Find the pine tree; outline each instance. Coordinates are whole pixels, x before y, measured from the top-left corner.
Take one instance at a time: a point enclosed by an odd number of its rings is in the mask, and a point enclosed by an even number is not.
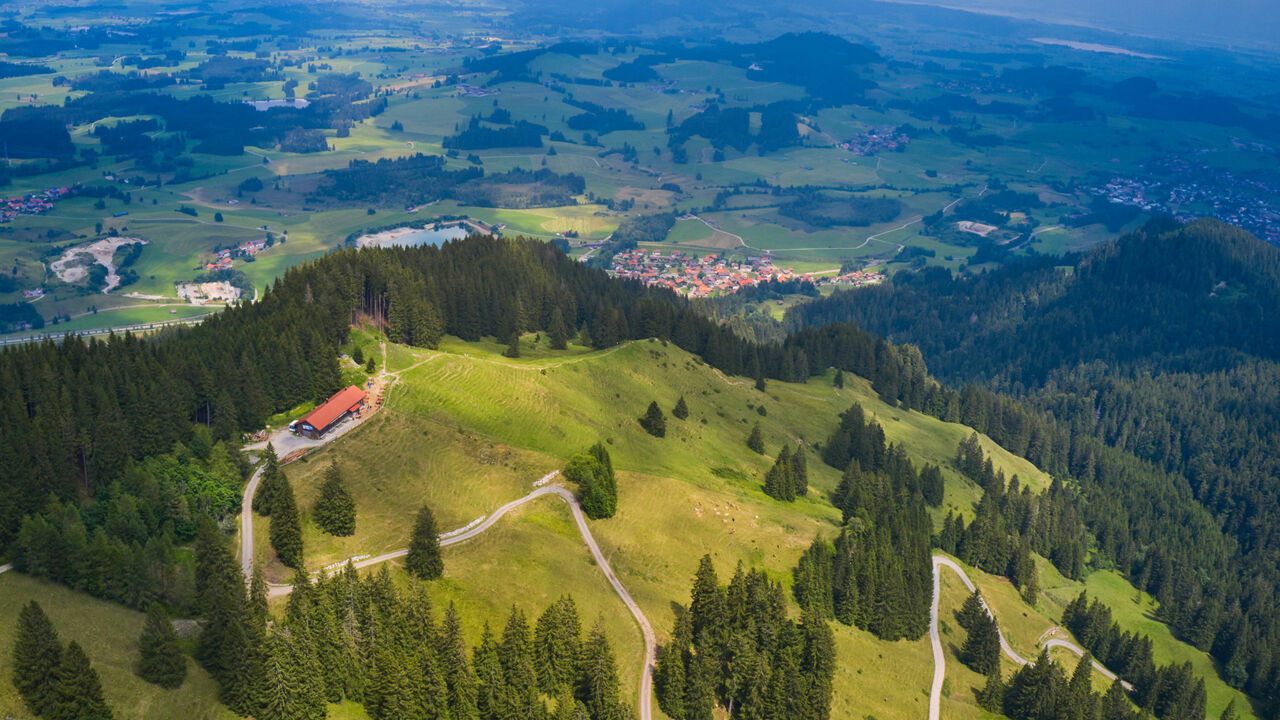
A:
[[[488,623],[486,621],[480,642],[474,649],[472,661],[476,676],[476,705],[480,720],[504,720],[504,696],[506,689],[506,681],[495,641]]]
[[[615,514],[617,505],[616,482],[613,478],[611,462],[602,444],[598,443],[586,454],[580,454],[573,456],[562,471],[564,476],[578,485],[577,496],[585,514],[592,519],[601,519],[611,517]],[[602,457],[605,464],[597,457]]]
[[[43,715],[48,720],[110,720],[113,716],[105,701],[99,677],[79,644],[72,641],[63,653],[60,664],[54,674],[52,698]]]
[[[429,507],[423,506],[419,512],[413,529],[408,553],[406,557],[406,568],[410,574],[424,580],[432,580],[440,578],[443,573],[443,562],[441,554],[437,529],[433,514]]]
[[[777,457],[774,465],[766,474],[763,486],[764,492],[775,499],[786,501],[793,501],[795,497],[796,482],[793,476],[792,456],[789,446],[784,444]]]
[[[260,515],[269,516],[280,484],[284,477],[273,445],[269,441],[264,454],[263,466],[258,486],[252,500],[252,511]]]
[[[476,680],[467,657],[466,648],[462,637],[461,622],[452,603],[446,612],[442,623],[437,654],[447,690],[447,703],[450,720],[474,720],[478,717]]]
[[[177,637],[168,615],[159,603],[153,603],[148,609],[145,623],[138,641],[141,658],[137,667],[137,674],[146,681],[169,689],[177,688],[182,685],[186,674],[186,660],[179,649]]]
[[[290,665],[291,659],[285,645],[285,639],[277,633],[272,632],[266,639],[262,672],[258,680],[256,694],[260,701],[259,709],[253,714],[260,720],[290,720],[306,717],[300,699],[295,670]]]
[[[24,702],[34,715],[43,715],[53,701],[54,675],[62,660],[62,648],[55,628],[39,604],[32,600],[20,610],[13,648],[13,682]]]
[[[567,348],[568,334],[568,329],[564,320],[563,314],[558,305],[553,309],[549,327],[547,329],[549,337],[551,350],[563,350]]]
[[[990,669],[987,674],[986,684],[978,693],[976,698],[979,706],[990,712],[999,714],[1002,708],[1004,689],[1000,665],[997,661]]]
[[[621,697],[621,686],[614,654],[598,620],[584,643],[576,695],[587,709],[592,719],[599,720],[624,720],[626,715]]]
[[[1235,700],[1232,699],[1223,711],[1220,717],[1220,720],[1237,720],[1238,715],[1235,709]]]
[[[700,560],[691,592],[690,610],[694,641],[701,646],[703,637],[719,638],[727,622],[725,601],[725,595],[718,582],[718,577],[709,555],[704,555]]]
[[[1086,651],[1077,664],[1068,686],[1068,702],[1074,717],[1089,720],[1093,720],[1098,716],[1097,699],[1092,690],[1093,682],[1092,673],[1093,655]]]
[[[656,402],[652,401],[648,407],[644,416],[639,419],[640,424],[650,435],[660,438],[665,437],[666,431],[666,427],[665,416]]]
[[[794,487],[794,495],[797,497],[807,495],[808,489],[808,482],[807,463],[803,446],[799,442],[791,456],[791,462],[790,471],[792,476]]]
[[[1130,709],[1131,703],[1120,679],[1118,677],[1103,696],[1099,704],[1099,720],[1131,720],[1136,716]]]
[[[764,454],[765,448],[761,430],[758,421],[754,426],[746,441],[747,447],[758,454]]]
[[[295,497],[288,479],[281,473],[275,496],[272,500],[269,533],[270,543],[282,563],[291,568],[301,568],[303,561],[303,542],[301,532],[299,515]]]
[[[571,597],[566,595],[547,608],[537,621],[534,636],[534,650],[539,688],[547,695],[554,696],[559,688],[571,687],[576,677],[581,645],[581,631],[576,606]]]
[[[959,653],[960,660],[980,674],[988,673],[991,667],[999,664],[1000,645],[998,625],[994,619],[984,612],[972,621],[968,629],[968,635]]]
[[[837,369],[834,379],[833,384],[835,388],[840,389],[844,388],[844,375],[842,370]]]
[[[661,650],[655,666],[654,677],[655,693],[660,709],[674,720],[684,720],[686,716],[684,701],[687,683],[684,657],[692,642],[692,630],[689,612],[679,609],[670,644]]]
[[[349,536],[354,534],[356,523],[356,510],[354,501],[345,488],[341,474],[334,460],[326,471],[319,497],[313,510],[312,516],[316,523],[323,531],[335,536]]]
[[[684,420],[688,418],[689,413],[684,396],[681,396],[678,400],[672,411],[672,416],[680,420]]]
[[[520,336],[518,331],[513,331],[509,338],[507,346],[503,353],[503,355],[509,358],[520,358]]]
[[[498,655],[501,662],[504,680],[503,717],[513,720],[536,720],[544,708],[539,697],[536,673],[534,666],[532,643],[528,623],[524,614],[513,606],[498,646]]]
[[[979,591],[975,589],[966,599],[962,605],[960,610],[956,612],[956,618],[959,625],[963,628],[967,630],[971,629],[979,620],[987,615],[987,612]]]

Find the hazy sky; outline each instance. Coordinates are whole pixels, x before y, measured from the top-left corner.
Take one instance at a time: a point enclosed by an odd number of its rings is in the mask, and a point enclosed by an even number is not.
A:
[[[1280,0],[906,0],[911,2],[1004,13],[1039,19],[1071,22],[1124,32],[1196,40],[1207,40],[1223,44],[1265,45],[1280,50]]]

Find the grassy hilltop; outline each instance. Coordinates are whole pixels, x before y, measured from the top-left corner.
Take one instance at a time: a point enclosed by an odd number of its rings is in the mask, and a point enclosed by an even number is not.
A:
[[[739,562],[760,568],[789,588],[796,560],[817,534],[836,535],[840,514],[826,498],[840,476],[809,450],[811,494],[790,505],[764,496],[760,481],[782,443],[821,444],[837,423],[839,414],[856,401],[882,424],[889,441],[903,443],[915,464],[941,464],[947,491],[935,519],[951,510],[970,513],[982,491],[952,467],[956,445],[970,429],[883,404],[864,380],[846,375],[844,388],[836,389],[831,374],[801,384],[770,381],[762,393],[748,379],[727,377],[679,348],[655,341],[637,341],[597,353],[573,344],[567,351],[549,351],[544,338],[523,337],[521,359],[502,357],[503,345],[446,340],[438,351],[388,345],[387,370],[397,376],[383,409],[364,426],[286,469],[303,513],[308,568],[317,569],[353,556],[386,552],[406,546],[414,510],[425,502],[434,508],[442,530],[459,527],[532,490],[532,483],[599,439],[607,443],[619,473],[619,512],[613,519],[592,522],[592,530],[614,569],[665,641],[674,616],[672,603],[685,603],[699,556],[710,553],[723,580]],[[599,619],[614,644],[628,697],[635,695],[642,649],[639,633],[583,546],[564,503],[550,496],[518,509],[477,539],[445,550],[446,576],[430,588],[437,609],[457,603],[471,642],[515,606],[532,615],[565,592],[573,595],[587,626]],[[180,691],[156,691],[131,674],[143,615],[11,573],[0,577],[0,673],[5,670],[16,609],[30,597],[42,601],[67,638],[84,640],[90,627],[99,635],[86,649],[103,676],[108,699],[122,717],[227,717],[206,674],[197,669]],[[928,639],[888,643],[855,628],[834,624],[838,655],[833,717],[917,718],[926,712],[932,660]],[[1008,580],[970,569],[1017,652],[1034,657],[1041,634],[1057,624],[1063,606],[1082,588],[1038,558],[1043,595],[1037,608],[1028,607]],[[1176,640],[1142,613],[1150,604],[1115,574],[1099,572],[1087,579],[1088,590],[1113,606],[1123,626],[1153,635],[1158,663],[1191,659],[1209,682],[1209,714],[1215,717],[1236,693],[1218,679],[1207,656]],[[948,659],[942,711],[946,717],[989,717],[973,700],[984,679],[958,662],[955,654],[964,637],[951,615],[965,597],[958,577],[942,574],[941,633]],[[345,539],[321,534],[307,515],[331,461],[339,466],[358,507],[357,533]],[[996,466],[1039,490],[1050,481],[1044,473],[983,437]],[[635,421],[653,399],[668,413],[667,437],[653,439]],[[258,520],[258,555],[276,582],[290,578],[266,545],[269,519]],[[0,712],[23,712],[11,684],[0,685]],[[357,330],[352,342],[381,361],[379,338]],[[758,421],[765,437],[766,455],[755,455],[744,441]],[[363,709],[349,704],[331,707],[331,717],[363,717]],[[681,395],[691,411],[683,422],[668,415]],[[414,582],[394,563],[393,576],[398,583]]]

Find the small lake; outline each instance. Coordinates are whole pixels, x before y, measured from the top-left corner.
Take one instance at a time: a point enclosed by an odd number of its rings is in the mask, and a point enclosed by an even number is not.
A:
[[[462,239],[470,233],[467,227],[459,225],[453,225],[435,229],[431,227],[423,228],[402,228],[364,236],[356,240],[357,247],[375,246],[380,247],[412,247],[426,245],[439,245],[447,241]]]

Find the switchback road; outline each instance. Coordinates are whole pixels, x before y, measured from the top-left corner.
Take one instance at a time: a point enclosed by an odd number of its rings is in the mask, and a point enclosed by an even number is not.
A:
[[[956,573],[970,592],[974,592],[975,586],[960,565],[944,555],[934,555],[932,559],[933,575],[933,599],[930,615],[930,628],[929,632],[934,660],[934,672],[930,695],[929,720],[940,720],[940,705],[945,672],[945,657],[939,633],[940,568],[946,567]],[[1007,641],[1002,632],[998,631],[1001,650],[1010,660],[1020,665],[1026,665],[1030,662],[1015,652]],[[1044,648],[1062,647],[1081,657],[1085,652],[1073,643],[1060,639],[1051,639],[1044,643]],[[1113,681],[1117,679],[1115,674],[1104,667],[1095,660],[1093,664],[1094,669],[1107,678]],[[990,617],[995,617],[983,599],[983,606]],[[1123,680],[1121,685],[1131,691],[1133,686]]]
[[[527,495],[501,506],[474,527],[442,534],[439,541],[442,548],[470,540],[482,534],[509,512],[542,496],[553,495],[567,502],[579,533],[591,553],[597,565],[635,620],[642,633],[644,644],[644,659],[641,674],[637,709],[641,720],[652,720],[652,673],[656,658],[656,636],[650,622],[615,574],[591,533],[577,498],[564,486],[544,484]],[[260,477],[260,470],[254,474],[247,486],[242,504],[241,538],[242,568],[247,579],[253,571],[253,557],[252,494]],[[407,548],[352,563],[357,568],[366,567],[408,555]],[[269,596],[287,595],[293,589],[287,585],[270,585]],[[559,475],[558,470],[540,479],[540,483],[549,482]]]

